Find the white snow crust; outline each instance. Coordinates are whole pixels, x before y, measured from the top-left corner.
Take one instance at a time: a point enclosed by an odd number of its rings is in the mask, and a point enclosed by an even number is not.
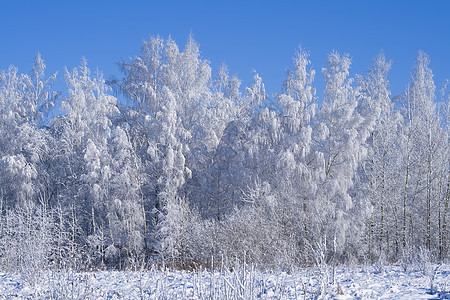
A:
[[[0,273],[0,299],[321,299],[450,299],[450,265],[436,265],[408,270],[399,266],[339,268],[335,270],[335,283],[331,284],[332,270],[326,270],[327,274],[315,268],[300,270],[294,274],[267,272],[259,272],[252,268],[229,271],[199,271],[195,272],[179,271],[106,271],[77,273],[71,272],[49,271],[38,274],[10,274]],[[328,278],[328,284],[323,285],[324,278]]]

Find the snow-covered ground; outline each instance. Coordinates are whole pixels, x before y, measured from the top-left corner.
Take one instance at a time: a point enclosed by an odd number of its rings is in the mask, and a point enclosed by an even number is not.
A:
[[[155,270],[142,272],[121,272],[109,271],[82,273],[60,272],[44,272],[40,274],[27,274],[17,275],[0,273],[0,299],[195,299],[304,299],[319,298],[321,292],[328,299],[450,299],[450,265],[433,265],[413,270],[405,270],[399,266],[380,267],[360,267],[337,269],[335,273],[336,284],[325,285],[325,289],[320,289],[327,280],[324,272],[314,268],[301,271],[294,274],[280,273],[262,273],[249,268],[245,270],[216,272],[159,271]],[[328,279],[332,280],[332,271],[328,269]]]

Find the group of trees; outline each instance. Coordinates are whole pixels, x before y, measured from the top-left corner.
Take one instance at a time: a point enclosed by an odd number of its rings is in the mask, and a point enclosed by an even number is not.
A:
[[[51,88],[57,74],[46,78],[44,61],[37,55],[30,75],[22,74],[14,67],[0,73],[0,266],[5,269],[52,267],[96,268],[104,266],[122,268],[139,261],[154,262],[180,267],[226,259],[243,258],[262,267],[287,269],[313,263],[399,261],[424,252],[439,260],[448,258],[450,253],[449,93],[445,84],[437,101],[429,57],[419,51],[407,90],[397,98],[390,95],[388,75],[391,65],[382,54],[377,56],[365,76],[350,77],[350,57],[333,52],[329,55],[327,67],[322,70],[325,86],[322,99],[318,99],[313,83],[315,75],[305,50],[299,48],[279,94],[270,102],[261,77],[255,73],[253,82],[244,91],[238,78],[230,76],[225,65],[213,76],[209,62],[200,56],[199,47],[190,36],[182,52],[173,40],[156,37],[144,42],[139,56],[119,63],[123,76],[106,82],[100,74],[92,74],[84,58],[78,68],[66,73],[67,92],[65,96]]]

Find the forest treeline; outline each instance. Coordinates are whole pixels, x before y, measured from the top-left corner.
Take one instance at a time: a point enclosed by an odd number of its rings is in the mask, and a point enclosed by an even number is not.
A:
[[[336,52],[329,54],[326,68],[321,71],[326,85],[320,100],[314,87],[315,71],[311,67],[307,50],[299,49],[279,93],[268,99],[262,78],[256,72],[250,86],[243,88],[239,79],[230,75],[225,65],[213,73],[209,62],[201,57],[197,43],[190,37],[182,51],[172,39],[156,37],[144,42],[139,56],[119,63],[122,77],[105,80],[101,74],[91,72],[84,58],[75,70],[65,72],[66,96],[52,88],[57,75],[46,76],[44,61],[38,53],[30,74],[20,74],[14,66],[0,73],[0,269],[8,271],[60,268],[90,269],[104,267],[122,269],[139,263],[155,263],[180,268],[239,258],[263,268],[287,270],[316,263],[356,263],[399,262],[425,255],[435,260],[448,260],[450,252],[449,92],[445,83],[437,92],[427,54],[419,52],[411,73],[410,83],[402,95],[393,98],[389,89],[388,73],[392,65],[380,52],[364,76],[350,77],[350,57]]]

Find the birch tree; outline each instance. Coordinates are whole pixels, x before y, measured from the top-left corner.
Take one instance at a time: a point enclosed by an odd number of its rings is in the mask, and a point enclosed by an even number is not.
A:
[[[436,184],[438,180],[436,170],[443,164],[439,158],[442,152],[442,134],[435,103],[435,86],[428,56],[424,52],[419,52],[411,77],[411,82],[405,95],[405,104],[404,108],[406,137],[407,152],[403,155],[405,168],[404,183],[404,232],[408,226],[408,235],[403,238],[412,245],[423,245],[427,250],[431,250],[431,244],[435,242],[432,238],[433,213],[438,205],[434,200],[440,198],[435,194],[438,190]]]
[[[394,105],[390,97],[389,83],[387,76],[391,66],[391,62],[387,61],[381,52],[374,60],[365,78],[360,77],[360,88],[363,96],[360,112],[368,119],[375,120],[375,125],[367,140],[368,150],[367,159],[362,162],[362,180],[358,189],[362,194],[359,196],[363,199],[370,195],[370,216],[368,228],[368,245],[369,259],[377,259],[381,255],[389,257],[392,243],[395,239],[396,251],[398,250],[401,233],[401,205],[399,197],[397,174],[399,167],[396,162],[396,156],[398,152],[398,146],[397,139],[400,134],[401,116],[394,109]],[[391,232],[393,227],[395,231]]]
[[[317,150],[320,154],[319,160],[322,160],[319,194],[316,203],[317,214],[322,223],[322,228],[319,229],[321,239],[327,243],[327,248],[340,255],[346,246],[346,235],[352,224],[351,219],[357,215],[350,215],[350,211],[355,204],[348,192],[353,183],[353,176],[359,163],[368,154],[364,144],[373,126],[373,122],[367,122],[357,111],[358,100],[359,94],[351,85],[353,80],[349,78],[349,70],[351,62],[347,55],[341,56],[334,51],[328,58],[328,67],[322,71],[325,79],[324,101],[318,113],[317,120],[318,131],[316,133]]]

